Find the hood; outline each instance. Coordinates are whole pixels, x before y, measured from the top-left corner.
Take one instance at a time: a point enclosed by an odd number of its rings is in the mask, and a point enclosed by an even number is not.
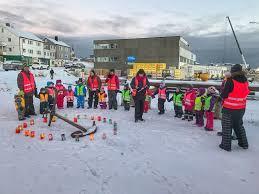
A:
[[[246,73],[243,71],[240,71],[232,73],[231,77],[232,79],[241,83],[244,83],[248,81],[246,77]]]

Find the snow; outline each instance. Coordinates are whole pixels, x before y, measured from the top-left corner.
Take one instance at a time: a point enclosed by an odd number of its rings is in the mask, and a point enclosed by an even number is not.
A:
[[[206,132],[190,123],[173,118],[172,103],[166,103],[167,113],[161,117],[157,115],[155,98],[152,104],[153,109],[149,113],[144,115],[146,122],[135,124],[133,120],[134,108],[129,112],[124,112],[121,106],[118,111],[113,111],[65,109],[57,112],[63,115],[67,114],[68,118],[73,119],[76,115],[80,115],[79,123],[85,126],[91,126],[90,115],[106,117],[118,122],[118,136],[113,135],[113,127],[107,123],[96,122],[100,130],[95,134],[94,141],[84,138],[77,142],[69,137],[76,129],[58,119],[49,129],[42,121],[40,116],[35,117],[35,125],[28,128],[36,131],[37,137],[33,139],[14,132],[16,126],[22,122],[17,122],[17,115],[14,109],[13,98],[16,91],[16,77],[18,72],[13,71],[5,72],[0,70],[0,92],[1,96],[0,107],[0,121],[1,125],[0,146],[1,159],[0,164],[0,193],[17,194],[43,194],[47,193],[52,194],[60,193],[65,194],[131,194],[159,194],[228,194],[232,193],[239,194],[258,194],[259,190],[258,180],[259,176],[259,137],[258,130],[259,120],[258,101],[249,101],[246,115],[244,120],[250,146],[249,150],[243,150],[237,147],[237,142],[233,142],[233,149],[231,153],[222,151],[217,147],[221,139],[216,136],[216,132]],[[55,79],[61,79],[65,82],[73,83],[77,78],[68,75],[64,70],[57,67]],[[39,133],[53,133],[55,141],[39,140]],[[49,78],[36,77],[38,88],[45,85]],[[61,141],[60,135],[66,133],[67,141]],[[216,121],[216,129],[220,130],[220,122]],[[107,134],[107,140],[102,139],[103,132]],[[39,101],[35,100],[36,109],[39,109]]]

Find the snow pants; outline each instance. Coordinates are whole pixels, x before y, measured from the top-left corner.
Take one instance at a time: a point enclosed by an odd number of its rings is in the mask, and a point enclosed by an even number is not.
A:
[[[130,109],[130,102],[128,101],[123,101],[124,109],[125,111],[129,111]]]
[[[99,103],[100,105],[101,110],[102,109],[106,109],[107,107],[107,103],[105,102],[101,102]]]
[[[185,110],[184,115],[183,121],[184,120],[193,121],[193,111],[187,110]]]
[[[164,106],[166,100],[164,99],[158,98],[158,107],[159,113],[164,114],[165,113],[165,109]]]
[[[92,108],[93,102],[94,100],[94,108],[97,108],[99,99],[98,94],[98,92],[96,91],[89,91],[88,106],[90,108]]]
[[[108,97],[109,109],[112,109],[117,110],[117,91],[115,90],[109,90],[108,93]]]
[[[63,94],[61,95],[57,95],[57,108],[59,109],[63,109],[64,107],[64,95]]]
[[[18,107],[17,114],[18,112],[18,120],[24,120],[25,118],[25,109],[21,107]]]
[[[30,115],[34,115],[35,113],[35,111],[33,101],[33,94],[29,93],[30,94],[26,94],[24,95],[25,105],[25,117]]]
[[[81,108],[79,107],[84,108],[85,102],[85,96],[77,96],[77,108]]]
[[[48,108],[48,102],[41,102],[40,105],[40,114],[47,114]]]
[[[200,110],[202,111],[198,111],[194,112],[197,114],[195,114],[196,120],[196,125],[200,127],[203,127],[204,125],[204,111]]]
[[[222,120],[222,138],[221,147],[229,151],[231,150],[232,136],[232,130],[233,128],[237,137],[239,147],[248,147],[248,143],[245,129],[243,125],[243,117],[245,113],[245,109],[241,109],[243,110],[232,110],[224,111],[223,109]]]
[[[146,100],[142,99],[134,99],[135,105],[135,120],[143,119],[144,105],[144,101]]]
[[[147,113],[149,109],[149,105],[150,107],[149,102],[150,101],[144,101],[144,113]]]
[[[183,114],[183,111],[182,106],[180,106],[174,105],[175,117],[181,118]]]
[[[214,125],[214,112],[207,111],[205,112],[206,116],[206,120],[207,119],[205,128],[209,131],[213,131]]]
[[[74,102],[73,101],[69,101],[68,103],[67,101],[67,108],[73,108],[74,106]]]

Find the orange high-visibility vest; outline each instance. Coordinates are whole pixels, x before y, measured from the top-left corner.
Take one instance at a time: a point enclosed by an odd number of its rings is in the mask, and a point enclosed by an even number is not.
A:
[[[109,79],[107,83],[108,85],[108,90],[114,90],[112,91],[116,90],[117,90],[116,78],[115,80],[116,76],[114,75],[113,77]]]
[[[99,98],[99,102],[106,102],[107,96],[108,95],[104,92],[102,93],[100,93],[98,94]]]
[[[249,86],[248,82],[242,83],[239,82],[235,80],[232,80],[234,84],[234,87],[232,92],[230,93],[229,94],[228,98],[224,99],[223,106],[225,108],[237,110],[241,109],[245,109],[246,107],[246,103],[248,94],[250,93],[249,89],[248,85]]]
[[[21,72],[23,77],[24,93],[29,93],[34,91],[35,89],[35,80],[33,74],[30,72],[29,71],[30,78],[27,76],[25,72]]]
[[[74,102],[74,92],[72,91],[67,91],[67,97],[66,95],[67,101],[68,102]]]
[[[48,102],[48,97],[50,95],[46,93],[46,94],[41,93],[39,97],[40,98],[40,102]]]
[[[143,88],[146,87],[147,83],[147,81],[146,76],[143,80]],[[139,84],[139,82],[137,78],[135,76],[135,88],[137,88]],[[132,96],[136,96],[137,94],[137,89],[132,89]]]
[[[162,99],[166,99],[166,88],[161,89],[160,87],[158,90],[158,98]]]
[[[99,85],[98,81],[97,76],[94,76],[93,79],[90,75],[88,78],[88,82],[91,90],[95,90],[99,89]]]

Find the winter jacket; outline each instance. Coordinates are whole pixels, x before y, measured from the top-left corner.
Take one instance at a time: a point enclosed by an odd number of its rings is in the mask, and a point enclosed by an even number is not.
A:
[[[99,102],[101,102],[102,103],[107,101],[106,98],[107,100],[107,96],[106,92],[100,92],[99,94],[98,92]]]
[[[62,84],[60,85],[56,85],[55,87],[57,91],[58,95],[59,96],[63,96],[64,98],[66,93],[66,89]]]
[[[31,74],[32,75],[30,72],[26,72],[22,70],[18,75],[17,78],[17,82],[18,88],[22,91],[24,91],[25,87],[24,86],[24,79],[23,74],[24,72],[27,76],[29,80],[30,78]],[[33,91],[28,93],[28,95],[32,95],[35,94],[36,90],[36,83],[34,80],[34,86],[35,86]]]
[[[233,73],[232,74],[231,78],[227,79],[226,83],[225,84],[224,88],[220,95],[220,96],[224,102],[224,99],[228,98],[229,94],[233,91],[234,87],[234,83],[233,80],[234,80],[241,83],[246,83],[248,81],[246,77],[244,72],[242,70],[241,72],[237,72]],[[232,109],[224,108],[223,106],[222,112],[229,113],[233,111]]]
[[[92,91],[99,90],[100,90],[102,85],[102,83],[100,77],[96,75],[92,76],[89,76],[87,82],[87,88],[90,90],[94,90]]]
[[[22,111],[25,107],[25,101],[24,97],[16,95],[15,98],[15,106],[16,110],[21,109]]]
[[[107,77],[105,82],[106,82],[108,86],[108,90],[114,90],[112,91],[116,90],[119,90],[120,86],[120,84],[119,79],[117,75],[108,75],[108,77]]]
[[[68,102],[74,102],[74,93],[71,89],[71,91],[67,91],[66,94],[67,103]]]
[[[205,104],[204,109],[205,111],[214,112],[215,110],[215,105],[218,97],[215,95],[208,94],[205,99]]]
[[[178,106],[182,106],[183,105],[182,100],[183,102],[183,98],[184,96],[182,92],[177,92],[179,93],[175,92],[171,98],[170,100],[169,98],[169,102],[172,102],[173,100],[174,105]]]
[[[184,102],[185,110],[189,111],[193,111],[195,104],[196,93],[194,89],[187,91],[186,92],[184,96],[184,100],[183,100]]]
[[[123,101],[130,102],[131,98],[131,93],[130,89],[126,89],[122,90],[121,94],[122,92],[122,97]]]
[[[132,90],[136,90],[136,94],[133,98],[137,100],[139,99],[140,100],[144,100],[145,98],[147,89],[151,86],[150,85],[148,78],[146,77],[147,76],[141,77],[137,75],[137,76],[133,78],[130,84],[130,85],[132,89]],[[144,78],[146,81],[145,81],[146,86],[144,86],[144,80],[143,82]],[[137,82],[137,86],[136,84]]]

